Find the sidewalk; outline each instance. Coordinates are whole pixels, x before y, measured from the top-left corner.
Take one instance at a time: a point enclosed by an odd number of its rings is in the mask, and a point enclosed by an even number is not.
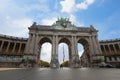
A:
[[[11,70],[20,69],[22,68],[0,68],[0,71]]]

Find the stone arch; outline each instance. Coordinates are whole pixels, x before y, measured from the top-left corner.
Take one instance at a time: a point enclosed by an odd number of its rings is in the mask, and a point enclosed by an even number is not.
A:
[[[84,66],[91,66],[89,65],[90,61],[90,56],[91,54],[90,53],[89,42],[87,38],[79,38],[77,41],[77,43],[79,43],[83,45],[84,51],[82,55],[83,58],[83,55],[85,59],[86,58],[85,60],[87,61],[82,61],[82,58],[81,60],[82,62],[81,63],[85,62],[84,65],[82,64],[80,65]]]
[[[67,44],[67,45],[71,45],[71,40],[70,42],[69,38],[61,37],[58,42],[58,44],[63,42]]]
[[[69,37],[60,37],[58,43],[58,44],[62,43],[66,43],[68,46],[68,50],[69,60],[69,64],[68,64],[70,68],[72,62],[72,58],[71,47],[71,41]]]
[[[38,44],[38,56],[37,56],[39,60],[41,56],[42,45],[47,42],[51,44],[52,46],[52,41],[51,37],[47,36],[44,36],[40,37]]]
[[[39,44],[41,44],[41,45],[46,42],[48,42],[52,44],[52,41],[51,37],[44,36],[39,39]]]
[[[77,42],[83,44],[81,45],[85,45],[88,44],[88,40],[84,38],[81,38],[77,40]]]

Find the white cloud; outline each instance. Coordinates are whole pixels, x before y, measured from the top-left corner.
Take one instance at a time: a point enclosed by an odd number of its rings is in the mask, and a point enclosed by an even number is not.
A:
[[[84,0],[84,1],[78,4],[76,4],[76,8],[83,10],[86,10],[87,9],[89,5],[93,4],[95,0]]]
[[[11,35],[9,36],[24,37],[28,37],[28,30],[27,26],[28,28],[32,23],[32,19],[28,18],[26,14],[27,13],[25,9],[18,6],[15,2],[15,0],[2,0],[0,4],[0,24],[2,25],[1,27],[0,34]]]
[[[69,13],[73,11],[75,3],[75,0],[63,0],[65,1],[60,1],[60,3],[62,7],[62,8],[61,12],[65,12]]]
[[[86,4],[90,5],[90,4],[94,3],[95,0],[85,0]]]
[[[52,45],[49,43],[45,43],[42,45],[41,56],[40,54],[41,60],[49,62],[51,61],[51,55]]]
[[[70,21],[74,23],[75,25],[80,26],[84,26],[84,24],[79,22],[78,21],[76,18],[77,17],[72,14],[70,14]]]
[[[79,9],[83,9],[84,10],[88,8],[88,5],[84,2],[81,3],[76,5],[77,8]]]
[[[21,18],[23,19],[14,20],[11,22],[14,28],[15,26],[18,27],[24,27],[22,28],[26,27],[30,27],[29,26],[33,24],[31,23],[33,23],[31,19],[25,18]]]
[[[79,53],[79,57],[81,57],[84,51],[85,50],[82,50],[77,53]]]
[[[28,27],[31,26],[32,22],[33,24],[33,20],[32,17],[37,18],[33,16],[35,16],[39,17],[36,15],[37,13],[33,15],[33,13],[31,18],[30,14],[31,16],[31,12],[36,11],[43,12],[43,14],[46,10],[46,12],[50,10],[49,9],[47,3],[48,0],[39,0],[39,2],[37,3],[29,4],[29,7],[27,3],[26,5],[25,3],[20,5],[16,0],[1,0],[0,5],[0,23],[2,26],[1,25],[0,29],[1,27],[0,34],[11,35],[11,36],[24,37],[28,37]]]
[[[13,17],[7,16],[5,16],[7,17],[2,20],[1,21],[0,23],[2,24],[1,29],[3,30],[0,30],[0,34],[4,34],[18,37],[28,37],[28,27],[32,25],[33,21],[32,23],[32,19],[27,18],[23,18],[19,19],[21,18],[15,19],[11,18]]]
[[[44,25],[51,25],[58,19],[54,17],[53,18],[49,19],[51,18],[41,20],[41,24]]]
[[[62,7],[61,12],[71,13],[77,10],[77,9],[84,10],[88,9],[89,5],[93,4],[95,0],[85,0],[77,4],[77,3],[74,2],[77,0],[63,0],[65,1],[60,1],[60,3]]]

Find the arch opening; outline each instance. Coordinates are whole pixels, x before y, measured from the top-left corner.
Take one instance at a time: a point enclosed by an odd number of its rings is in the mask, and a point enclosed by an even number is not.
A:
[[[80,63],[81,61],[80,65],[84,67],[89,67],[90,59],[90,53],[88,41],[85,39],[79,39],[78,42],[78,51],[80,58]]]
[[[68,67],[69,58],[69,54],[68,45],[65,43],[60,43],[58,47],[58,55],[59,63],[63,65],[64,67]]]
[[[70,65],[69,64],[71,55],[70,52],[70,43],[69,39],[65,38],[63,38],[59,41],[58,50],[58,57],[60,65],[62,65],[64,67],[69,67]]]
[[[40,55],[40,60],[42,60],[50,63],[51,59],[51,54],[52,44],[48,42],[47,42],[43,44],[42,45]]]
[[[41,67],[50,67],[51,56],[52,52],[52,44],[50,39],[46,37],[44,38],[42,38],[39,43],[39,47],[38,56],[38,60],[40,60],[39,65]]]
[[[78,52],[80,58],[84,52],[84,47],[81,43],[77,43],[78,47],[77,45],[78,49]]]

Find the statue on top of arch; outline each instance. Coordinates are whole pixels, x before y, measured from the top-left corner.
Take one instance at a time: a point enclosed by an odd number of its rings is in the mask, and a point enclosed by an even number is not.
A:
[[[65,18],[61,17],[62,18],[58,18],[58,20],[51,26],[57,27],[61,27],[66,28],[71,27],[75,27],[75,25],[70,23],[72,22],[68,20],[70,19],[69,18]]]

